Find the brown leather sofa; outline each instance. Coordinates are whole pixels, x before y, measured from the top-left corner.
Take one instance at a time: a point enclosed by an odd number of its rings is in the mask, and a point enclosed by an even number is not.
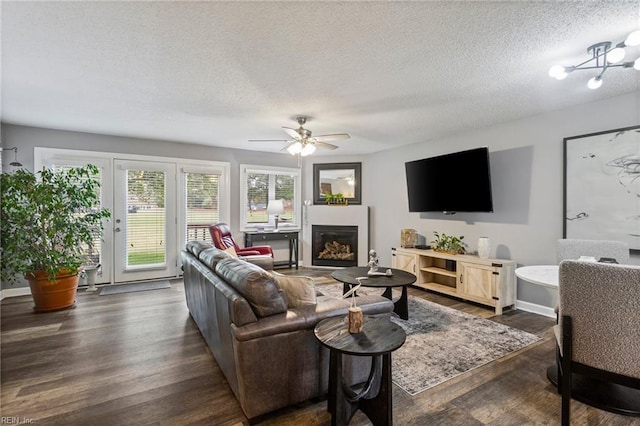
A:
[[[329,352],[316,340],[313,329],[321,319],[347,314],[349,302],[317,293],[316,304],[290,308],[273,276],[257,266],[236,258],[204,242],[193,241],[181,252],[186,300],[189,311],[250,422],[255,422],[259,416],[277,409],[326,394],[328,385]],[[353,384],[366,381],[370,368],[370,359],[363,357],[352,357],[345,364],[345,379]],[[392,302],[380,296],[360,296],[357,303],[367,315],[390,315],[393,309]]]

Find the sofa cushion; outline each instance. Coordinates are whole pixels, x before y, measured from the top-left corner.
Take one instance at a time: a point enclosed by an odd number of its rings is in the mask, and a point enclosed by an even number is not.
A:
[[[215,267],[215,272],[244,297],[245,297],[258,317],[265,317],[286,312],[287,310],[287,305],[281,289],[277,285],[273,276],[258,266],[252,264],[235,258],[221,259]]]
[[[204,241],[193,240],[195,241],[191,241],[187,242],[186,246],[186,250],[191,253],[198,258],[199,258],[200,253],[205,250],[214,247],[209,243],[208,243]]]
[[[273,257],[269,255],[256,255],[254,256],[239,256],[238,258],[258,266],[264,270],[269,271],[273,270]]]
[[[222,260],[232,258],[230,254],[225,251],[212,247],[201,252],[199,258],[201,262],[208,266],[211,270],[215,270],[217,263]]]
[[[277,273],[271,273],[278,285],[283,291],[289,308],[295,308],[306,305],[314,305],[317,303],[316,298],[315,284],[312,278],[304,276],[290,276]]]

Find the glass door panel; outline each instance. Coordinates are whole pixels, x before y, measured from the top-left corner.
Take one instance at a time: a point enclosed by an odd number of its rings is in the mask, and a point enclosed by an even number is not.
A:
[[[115,182],[114,231],[116,267],[115,275],[116,282],[176,276],[176,216],[175,165],[162,163],[115,160]]]

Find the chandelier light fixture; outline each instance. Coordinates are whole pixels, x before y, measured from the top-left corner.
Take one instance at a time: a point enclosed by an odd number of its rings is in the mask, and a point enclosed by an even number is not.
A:
[[[586,51],[593,57],[577,65],[571,66],[553,65],[548,72],[550,76],[559,80],[565,79],[569,73],[578,70],[600,70],[599,74],[588,81],[587,85],[589,89],[598,89],[602,84],[602,78],[607,69],[616,67],[625,68],[633,68],[640,71],[640,57],[632,61],[623,62],[627,53],[625,47],[634,47],[640,45],[640,30],[632,32],[624,41],[614,46],[608,41],[597,43],[589,47]]]

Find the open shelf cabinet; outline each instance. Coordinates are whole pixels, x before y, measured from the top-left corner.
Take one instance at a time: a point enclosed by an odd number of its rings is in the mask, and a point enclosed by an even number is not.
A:
[[[413,285],[421,288],[487,305],[493,307],[497,315],[502,314],[503,308],[515,306],[516,298],[515,261],[500,259],[482,259],[476,256],[466,255],[454,255],[427,250],[404,248],[392,248],[392,267],[416,274],[417,280]]]

